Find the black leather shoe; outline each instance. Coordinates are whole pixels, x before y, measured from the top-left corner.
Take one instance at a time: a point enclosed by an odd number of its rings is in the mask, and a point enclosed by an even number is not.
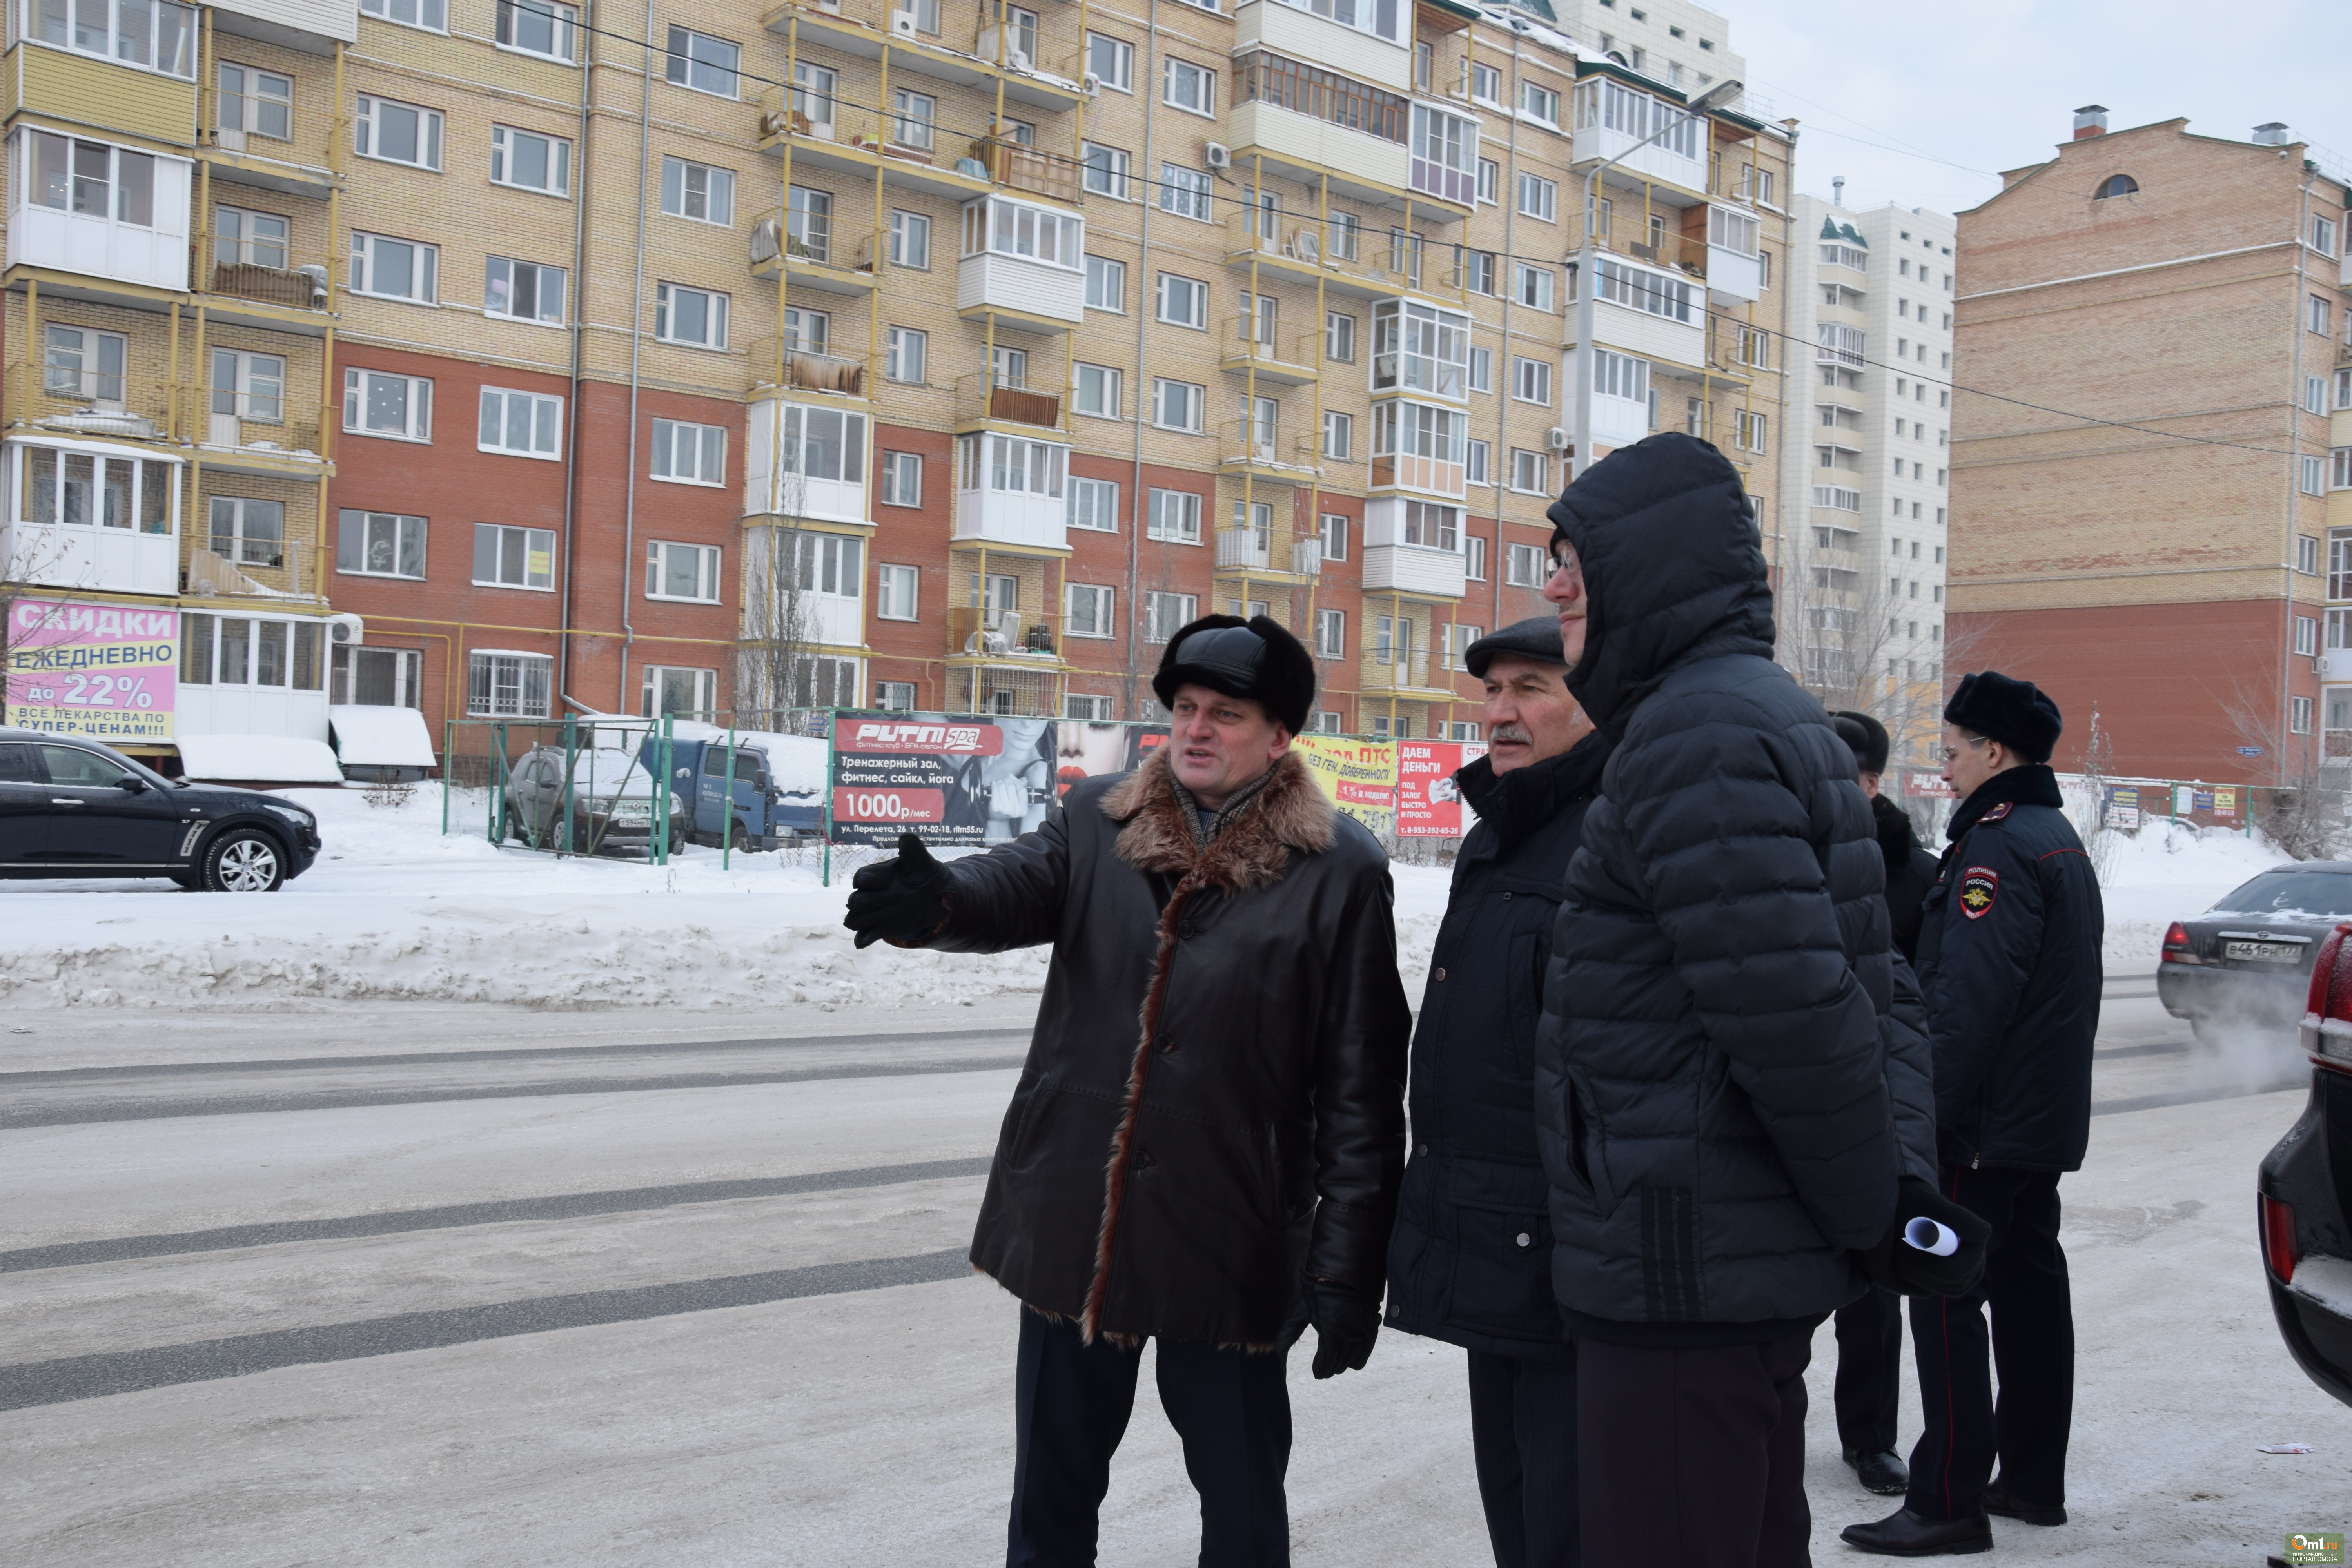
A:
[[[1880,1521],[1845,1527],[1840,1539],[1865,1552],[1910,1557],[1990,1552],[1993,1542],[1989,1518],[1983,1514],[1947,1521],[1932,1521],[1906,1508]]]
[[[1986,1511],[2037,1526],[2053,1527],[2063,1525],[2069,1521],[2063,1506],[2042,1506],[2029,1504],[2012,1498],[1997,1481],[1987,1486],[1982,1495],[1982,1503]]]
[[[1843,1456],[1845,1463],[1855,1471],[1862,1485],[1869,1491],[1882,1495],[1900,1495],[1907,1492],[1908,1472],[1905,1461],[1892,1450],[1868,1454],[1847,1448]]]

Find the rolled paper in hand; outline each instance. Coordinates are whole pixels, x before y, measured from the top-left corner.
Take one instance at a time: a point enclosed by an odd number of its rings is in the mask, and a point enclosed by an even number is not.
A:
[[[1904,1231],[1904,1240],[1910,1247],[1938,1257],[1952,1257],[1959,1247],[1960,1238],[1958,1233],[1931,1217],[1921,1215],[1908,1221]]]

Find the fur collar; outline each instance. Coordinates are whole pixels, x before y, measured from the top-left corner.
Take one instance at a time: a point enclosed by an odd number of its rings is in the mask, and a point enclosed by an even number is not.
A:
[[[1255,800],[1204,847],[1178,792],[1166,749],[1152,752],[1141,768],[1103,795],[1101,808],[1108,818],[1124,824],[1115,849],[1121,861],[1139,870],[1184,876],[1195,884],[1230,893],[1273,885],[1287,869],[1289,850],[1310,854],[1326,851],[1333,841],[1337,814],[1295,751],[1278,758]]]

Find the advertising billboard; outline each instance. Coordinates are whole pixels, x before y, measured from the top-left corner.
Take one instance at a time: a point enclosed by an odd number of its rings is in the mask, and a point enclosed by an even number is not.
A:
[[[1383,740],[1364,740],[1313,733],[1299,735],[1294,743],[1313,777],[1337,808],[1379,835],[1394,832],[1397,790],[1395,743]]]
[[[1041,826],[1070,785],[1082,778],[1128,771],[1167,738],[1164,726],[968,714],[843,711],[835,716],[831,782],[831,840],[837,844],[895,844],[901,833],[912,831],[929,844],[975,845],[1003,843]]]
[[[1452,775],[1487,752],[1485,743],[1402,740],[1393,742],[1396,755],[1395,832],[1397,836],[1454,838],[1465,836],[1477,816],[1460,797]]]
[[[20,598],[7,605],[5,722],[10,725],[117,744],[172,740],[179,650],[179,611],[172,608]]]

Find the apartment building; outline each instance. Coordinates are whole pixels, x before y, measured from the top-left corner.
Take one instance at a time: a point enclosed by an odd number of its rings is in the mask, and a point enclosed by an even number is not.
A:
[[[1861,211],[1801,194],[1791,208],[1802,242],[1790,252],[1789,331],[1793,343],[1811,345],[1807,378],[1790,383],[1793,414],[1806,428],[1787,450],[1783,494],[1810,497],[1809,522],[1790,531],[1781,595],[1782,632],[1790,663],[1829,707],[1869,709],[1888,724],[1897,762],[1931,766],[1940,707],[1948,519],[1957,221],[1941,214],[1892,205]]]
[[[1558,24],[1580,42],[1589,44],[1603,56],[1678,90],[1696,93],[1722,79],[1745,80],[1746,61],[1729,50],[1729,20],[1719,13],[1678,0],[1633,4],[1632,0],[1557,0]]]
[[[1142,717],[1164,637],[1210,608],[1274,614],[1324,661],[1323,729],[1468,739],[1476,706],[1459,653],[1480,631],[1534,612],[1580,385],[1572,310],[1583,172],[1623,153],[1601,182],[1592,386],[1599,451],[1670,426],[1715,439],[1749,475],[1763,528],[1777,533],[1790,129],[1727,111],[1677,125],[1686,93],[1563,33],[1547,8],[1254,0],[1232,8],[853,0],[677,13],[522,0],[255,0],[232,7],[121,0],[103,39],[44,0],[17,0],[7,297],[8,384],[10,591],[173,611],[182,644],[177,726],[324,737],[330,703],[409,706],[442,721],[599,711],[755,712],[838,704],[1109,719]],[[163,5],[175,52],[121,40]]]
[[[2194,134],[2181,119],[2110,132],[2104,108],[2087,106],[2052,161],[2005,173],[2002,192],[1958,217],[1958,280],[1948,661],[1956,668],[1995,667],[2041,683],[2067,715],[2059,764],[2080,765],[2096,723],[2111,773],[2240,784],[2297,782],[2316,773],[2324,727],[2352,745],[2352,668],[2334,684],[2352,599],[2352,520],[2337,492],[2352,483],[2341,410],[2352,405],[2352,277],[2343,255],[2347,185],[2274,123],[2242,140]]]

